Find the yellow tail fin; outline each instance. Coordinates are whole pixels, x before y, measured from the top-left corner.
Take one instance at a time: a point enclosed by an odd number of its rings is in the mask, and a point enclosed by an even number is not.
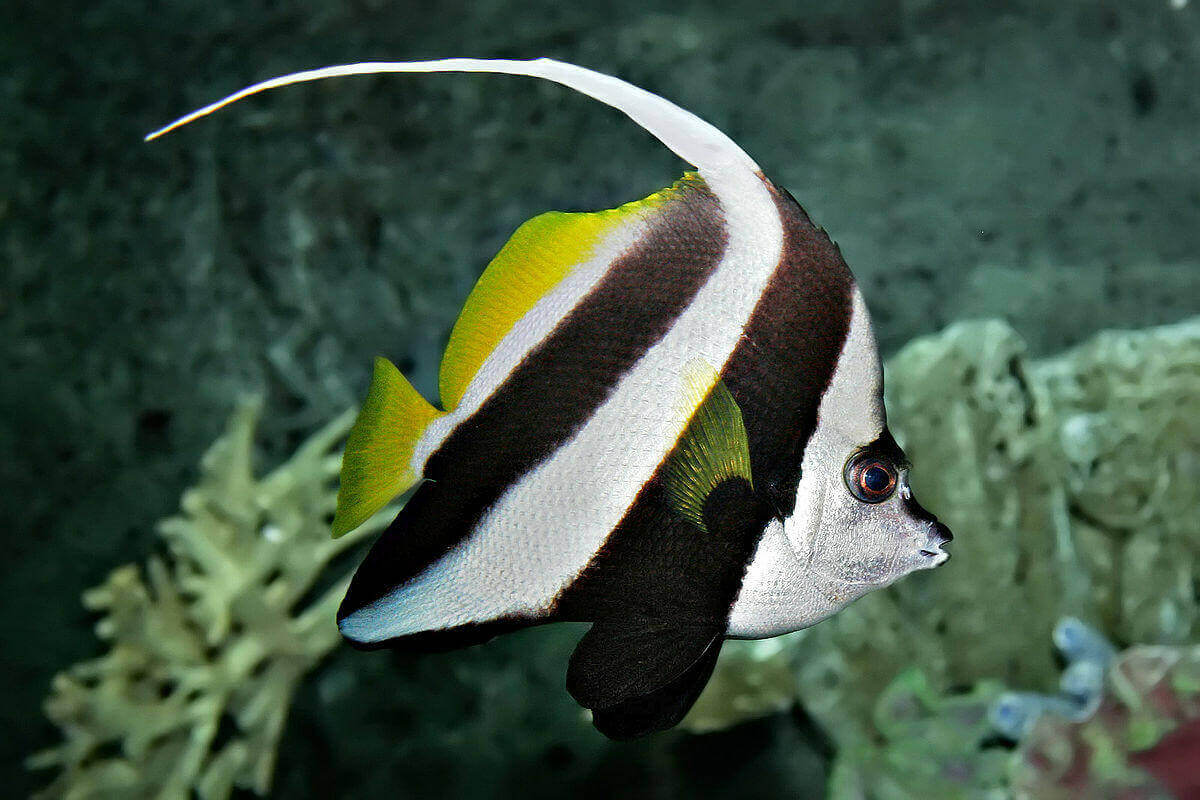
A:
[[[332,531],[335,539],[355,529],[399,494],[410,488],[421,476],[412,470],[411,461],[416,443],[432,421],[443,414],[424,399],[391,362],[377,357],[369,391],[348,438],[341,469],[341,479]]]

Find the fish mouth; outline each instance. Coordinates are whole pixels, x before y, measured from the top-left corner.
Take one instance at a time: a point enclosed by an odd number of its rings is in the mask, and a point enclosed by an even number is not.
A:
[[[944,549],[945,545],[953,540],[953,533],[943,524],[939,522],[933,524],[929,531],[927,541],[920,551],[920,555],[930,561],[928,568],[938,567],[949,559],[951,554]]]
[[[920,554],[931,561],[927,566],[931,568],[939,566],[947,561],[951,557],[949,553],[939,547],[935,549],[921,549]]]

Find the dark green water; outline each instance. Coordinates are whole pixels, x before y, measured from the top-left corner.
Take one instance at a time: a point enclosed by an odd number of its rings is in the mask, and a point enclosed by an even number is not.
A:
[[[0,489],[7,531],[0,575],[0,661],[4,674],[0,744],[6,795],[23,796],[48,778],[26,773],[20,761],[58,738],[38,709],[54,671],[101,652],[78,596],[119,564],[142,561],[157,547],[152,523],[171,512],[239,396],[265,393],[261,463],[273,464],[316,427],[362,396],[373,355],[385,353],[430,391],[446,333],[479,271],[519,222],[542,211],[608,208],[671,183],[684,166],[618,114],[559,88],[517,78],[452,76],[364,78],[290,89],[249,102],[148,146],[140,136],[177,115],[261,77],[332,62],[457,56],[558,57],[618,75],[675,100],[726,130],[837,239],[866,292],[884,352],[963,317],[1005,316],[1039,352],[1053,352],[1102,328],[1172,322],[1200,309],[1200,7],[1163,1],[1016,3],[921,1],[777,4],[406,2],[211,4],[202,2],[49,4],[14,0],[0,11]],[[820,787],[826,760],[804,719],[784,715],[710,737],[667,736],[624,746],[558,727],[575,711],[559,684],[571,637],[540,629],[472,652],[422,660],[339,651],[300,689],[281,751],[275,791],[279,797],[606,794],[616,786],[653,796],[804,796]],[[520,710],[483,719],[487,700],[445,682],[455,670],[504,676],[499,692]],[[321,700],[322,680],[343,686],[335,704]],[[460,719],[474,757],[452,735]]]

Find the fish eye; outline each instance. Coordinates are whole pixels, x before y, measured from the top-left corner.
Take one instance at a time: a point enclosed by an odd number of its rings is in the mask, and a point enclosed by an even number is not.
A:
[[[852,494],[862,502],[871,503],[883,502],[892,496],[898,483],[897,469],[889,462],[872,455],[859,453],[853,456],[846,462],[844,473],[845,481]]]

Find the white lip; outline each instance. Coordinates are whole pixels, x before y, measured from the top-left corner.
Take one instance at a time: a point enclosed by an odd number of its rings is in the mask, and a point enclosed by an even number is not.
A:
[[[942,549],[941,545],[936,545],[931,547],[924,548],[920,551],[929,561],[928,568],[933,568],[939,566],[949,560],[950,554]]]
[[[931,527],[927,532],[927,538],[920,551],[921,556],[926,559],[925,568],[933,568],[939,566],[947,561],[951,555],[943,548],[947,543],[941,536],[936,534],[935,529]]]

